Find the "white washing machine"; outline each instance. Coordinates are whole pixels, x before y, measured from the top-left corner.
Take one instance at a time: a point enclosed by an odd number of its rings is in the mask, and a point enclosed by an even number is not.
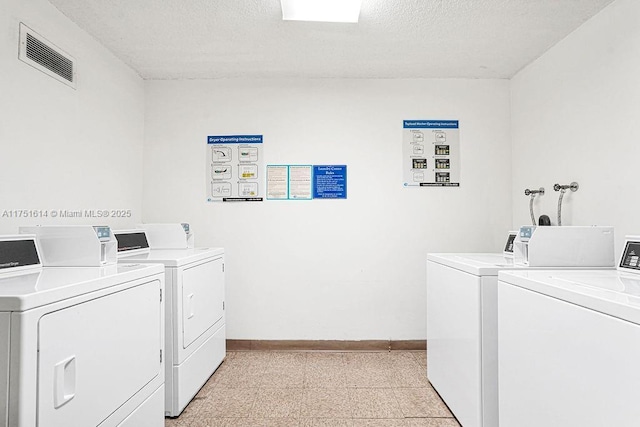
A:
[[[42,267],[42,262],[51,258],[42,247],[53,248],[56,244],[46,237],[43,245],[36,244],[36,235],[0,236],[0,425],[13,427],[84,426],[163,427],[164,367],[162,353],[164,342],[164,306],[160,296],[164,286],[163,268],[159,265],[119,265],[114,262],[103,266],[85,267]],[[74,249],[66,246],[76,241],[82,249],[93,247],[99,255],[101,246],[93,227],[72,228],[74,237],[64,242],[67,264],[75,264]]]
[[[502,270],[539,268],[558,264],[559,258],[566,267],[587,267],[614,268],[613,227],[537,227],[525,226],[516,234],[510,232],[504,253],[456,254],[427,254],[427,377],[463,427],[494,427],[498,425],[497,292],[498,272]],[[518,253],[515,262],[512,254],[514,247]],[[575,251],[575,245],[580,245],[581,251]]]
[[[193,236],[185,224],[154,224],[144,229],[115,231],[118,244],[119,263],[161,263],[165,266],[166,289],[166,380],[165,415],[175,417],[179,415],[226,357],[224,249],[220,248],[192,248]],[[154,241],[161,249],[153,248]]]
[[[640,236],[628,237],[617,270],[575,271],[524,271],[500,272],[498,286],[499,388],[499,419],[502,426],[518,426],[637,427],[640,423],[640,406],[638,402],[638,385],[640,381],[640,257]]]

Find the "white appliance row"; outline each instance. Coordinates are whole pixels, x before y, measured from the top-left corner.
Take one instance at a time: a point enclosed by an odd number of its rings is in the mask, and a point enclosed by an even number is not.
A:
[[[164,416],[177,416],[225,358],[224,273],[224,249],[193,248],[193,235],[186,224],[151,224],[142,229],[118,233],[119,241],[108,227],[74,226],[23,227],[17,236],[0,236],[0,426],[25,427],[94,426],[159,427],[164,425]]]
[[[427,262],[427,377],[463,427],[493,427],[499,425],[498,356],[498,275],[500,271],[513,270],[533,270],[545,267],[562,268],[614,268],[613,227],[536,227],[524,226],[516,233],[510,234],[503,254],[428,254]],[[506,425],[519,427],[518,423]]]

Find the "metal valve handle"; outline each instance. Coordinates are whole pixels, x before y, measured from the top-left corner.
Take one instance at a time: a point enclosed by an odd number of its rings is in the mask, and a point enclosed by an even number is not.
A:
[[[533,194],[537,194],[544,195],[545,193],[545,189],[542,187],[541,187],[537,190],[532,190],[528,189],[528,188],[524,190],[524,194],[528,196]]]
[[[571,184],[567,185],[554,184],[554,191],[566,190],[569,189],[573,192],[577,191],[580,185],[576,182],[572,182]]]

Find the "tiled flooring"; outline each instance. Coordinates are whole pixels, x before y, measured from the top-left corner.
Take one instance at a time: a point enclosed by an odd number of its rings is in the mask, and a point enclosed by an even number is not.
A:
[[[398,351],[365,353],[361,352],[342,353],[334,352],[229,352],[225,361],[178,418],[166,420],[166,427],[355,427],[459,427],[458,423],[426,379],[426,361],[425,352]]]

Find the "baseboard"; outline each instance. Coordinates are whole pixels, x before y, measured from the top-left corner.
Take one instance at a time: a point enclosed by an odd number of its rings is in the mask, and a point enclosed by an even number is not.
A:
[[[240,340],[228,339],[226,343],[228,351],[327,351],[365,351],[426,350],[426,340],[368,340],[354,341],[332,340]]]

